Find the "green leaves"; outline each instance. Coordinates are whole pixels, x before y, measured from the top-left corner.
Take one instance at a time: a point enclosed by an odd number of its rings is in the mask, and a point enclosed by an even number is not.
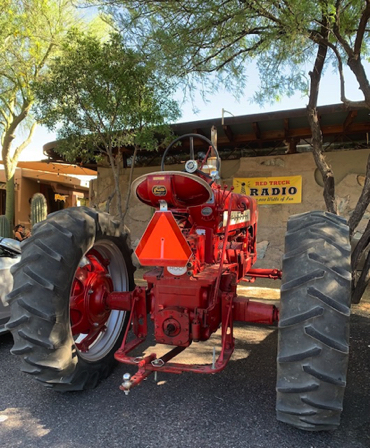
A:
[[[175,102],[171,100],[172,85],[165,77],[161,77],[153,71],[154,61],[144,61],[137,52],[125,46],[119,34],[112,34],[109,39],[103,42],[89,33],[82,33],[75,29],[70,31],[62,45],[62,51],[52,62],[48,76],[34,85],[38,103],[35,109],[38,117],[49,129],[56,130],[59,139],[64,140],[58,148],[69,160],[80,159],[85,161],[102,153],[109,154],[114,148],[137,145],[146,149],[155,149],[160,143],[158,136],[159,131],[168,134],[170,128],[165,124],[179,117],[179,111]]]
[[[3,119],[0,123],[0,130],[3,146],[2,151],[3,160],[11,158],[11,138],[22,124],[27,123],[29,128],[32,124],[26,122],[29,118],[30,108],[34,100],[32,84],[44,75],[48,59],[56,52],[59,42],[69,25],[74,19],[72,14],[73,8],[70,0],[0,0],[1,11],[0,20],[0,113]],[[14,156],[16,159],[19,155],[16,150]]]
[[[128,44],[138,49],[148,56],[155,55],[160,65],[167,73],[192,86],[208,82],[210,73],[217,73],[216,79],[231,90],[237,91],[248,83],[248,63],[257,62],[260,71],[261,91],[255,93],[259,100],[269,101],[284,95],[290,95],[296,90],[307,92],[307,75],[314,64],[317,45],[324,42],[329,50],[328,55],[337,67],[346,63],[352,52],[359,54],[359,47],[363,56],[368,55],[368,15],[369,3],[362,0],[327,0],[318,2],[314,0],[265,1],[257,0],[208,0],[202,1],[176,0],[160,1],[138,0],[133,1],[119,0],[100,0],[98,5],[103,5]],[[217,90],[215,82],[210,89]]]
[[[32,84],[44,76],[48,60],[57,49],[61,37],[74,19],[72,12],[73,8],[71,0],[0,0],[0,130],[2,150],[2,154],[7,182],[6,213],[10,222],[13,222],[14,208],[14,184],[12,180],[19,157],[24,148],[30,143],[36,124],[31,115],[31,109],[34,99]],[[12,146],[20,128],[26,128],[28,134],[15,149]]]

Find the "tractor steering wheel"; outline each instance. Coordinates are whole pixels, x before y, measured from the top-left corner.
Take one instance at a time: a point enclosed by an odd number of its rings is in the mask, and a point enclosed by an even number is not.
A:
[[[216,169],[219,173],[221,163],[219,155],[217,150],[211,141],[207,138],[200,134],[190,133],[179,137],[171,142],[164,152],[162,157],[161,164],[161,170],[164,171],[165,169],[165,159],[169,150],[179,141],[189,137],[190,143],[190,159],[186,162],[184,171],[191,174],[199,173],[206,177],[211,178],[208,174],[198,169],[198,164],[194,157],[194,138],[198,138],[206,142],[213,150],[216,157]]]

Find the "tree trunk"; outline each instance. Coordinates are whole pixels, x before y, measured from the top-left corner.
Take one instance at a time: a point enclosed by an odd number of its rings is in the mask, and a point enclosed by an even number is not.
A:
[[[363,293],[366,288],[368,281],[366,283],[366,279],[369,273],[364,272],[366,264],[368,266],[370,266],[366,263],[364,264],[362,272],[357,282],[356,282],[358,267],[360,261],[370,242],[370,220],[363,234],[357,244],[352,253],[351,260],[352,282],[352,303],[359,303]]]
[[[335,190],[334,175],[330,165],[326,161],[323,149],[323,141],[316,107],[312,108],[308,107],[308,119],[310,124],[312,136],[313,155],[316,165],[322,176],[324,187],[323,195],[327,210],[332,213],[337,214],[337,207],[335,199]]]
[[[351,264],[353,275],[356,273],[354,272],[357,268],[359,261],[361,258],[366,248],[370,243],[370,221],[369,221],[365,230],[361,237],[357,243],[352,253],[351,260]]]
[[[370,89],[369,82],[367,78],[366,73],[361,60],[360,55],[356,55],[355,57],[348,57],[348,65],[354,74],[358,82],[360,90],[363,92],[366,105],[370,108]]]
[[[125,209],[123,213],[122,219],[123,223],[128,211],[131,194],[131,187],[133,176],[134,169],[137,152],[138,152],[139,148],[136,144],[135,147],[131,163],[129,178],[128,185],[128,189],[126,199]]]
[[[5,215],[8,219],[11,228],[15,227],[14,226],[14,222],[15,200],[15,196],[14,177],[14,173],[10,179],[6,181],[6,208]]]
[[[114,182],[115,188],[115,192],[110,195],[108,199],[110,203],[115,194],[117,197],[117,213],[119,217],[120,225],[120,230],[122,231],[124,227],[123,221],[122,202],[122,197],[120,187],[120,165],[122,162],[122,155],[118,150],[118,154],[115,156],[113,155],[112,148],[108,148],[107,153],[112,171],[113,175]]]
[[[120,186],[120,168],[122,161],[122,155],[120,151],[118,149],[118,153],[115,158],[115,165],[114,176],[115,186],[117,197],[117,205],[118,213],[120,224],[120,230],[123,231],[124,227],[123,217],[122,202],[122,196]]]
[[[335,198],[335,192],[334,175],[330,166],[326,161],[323,149],[323,140],[317,110],[317,104],[319,88],[323,69],[327,53],[328,48],[326,44],[319,44],[313,71],[309,73],[311,78],[309,98],[309,103],[307,108],[308,112],[308,118],[312,135],[312,139],[313,155],[317,166],[322,176],[324,187],[323,195],[327,210],[332,213],[337,214],[337,208]],[[323,12],[323,25],[321,31],[322,36],[326,39],[328,38],[327,18],[325,12]]]
[[[369,251],[365,262],[359,279],[352,295],[352,303],[357,304],[359,303],[368,284],[370,279],[370,251]]]
[[[349,220],[350,234],[352,235],[362,218],[365,212],[370,200],[370,155],[368,158],[366,172],[365,180],[362,192],[354,210]]]

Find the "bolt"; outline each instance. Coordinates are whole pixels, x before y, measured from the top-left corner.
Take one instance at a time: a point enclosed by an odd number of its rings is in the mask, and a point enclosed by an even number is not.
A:
[[[95,322],[94,321],[93,325],[95,328],[99,327],[99,323]]]
[[[89,296],[90,295],[93,294],[94,291],[91,289],[89,290],[88,291]]]

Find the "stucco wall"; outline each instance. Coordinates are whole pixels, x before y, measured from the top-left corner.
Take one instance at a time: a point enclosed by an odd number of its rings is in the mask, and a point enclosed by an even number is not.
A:
[[[284,237],[287,221],[290,215],[301,213],[312,210],[326,210],[322,194],[322,183],[311,153],[294,154],[265,157],[242,158],[238,160],[222,162],[222,182],[232,186],[233,177],[261,177],[302,175],[302,204],[283,204],[259,205],[259,215],[258,240],[262,247],[267,245],[267,250],[264,256],[258,263],[258,267],[280,267],[284,246]],[[336,186],[336,191],[339,213],[348,219],[356,204],[362,189],[357,176],[365,174],[366,165],[370,150],[351,150],[328,153],[327,159],[332,166],[335,174]],[[149,207],[142,204],[132,197],[125,222],[131,232],[132,245],[136,246],[154,211]],[[105,210],[105,202],[108,196],[114,188],[112,175],[109,167],[103,167],[98,169],[98,178],[92,182],[90,193],[91,204],[102,210]],[[124,170],[120,180],[124,198],[127,192],[129,170]],[[147,172],[159,171],[160,167],[136,168],[134,172],[134,179]],[[363,230],[370,216],[370,213],[366,213],[359,230]],[[114,214],[117,205],[114,200],[111,205],[110,212]],[[170,169],[183,169],[183,166],[174,166]]]
[[[15,222],[17,224],[22,224],[26,227],[31,227],[30,220],[31,209],[30,208],[30,201],[35,193],[39,193],[39,185],[35,182],[30,179],[22,178],[17,193],[15,216],[16,217]]]
[[[29,179],[22,177],[22,169],[18,168],[17,167],[14,178],[16,183],[15,192],[15,209],[14,224],[21,224],[26,227],[30,227],[30,205],[29,200],[35,193],[39,192],[39,187],[37,183]],[[0,182],[6,182],[5,176],[5,172],[2,170],[0,173]]]
[[[57,174],[32,170],[25,168],[17,168],[14,177],[16,185],[15,190],[15,209],[14,224],[23,224],[26,228],[31,226],[30,219],[31,209],[30,202],[34,194],[40,192],[47,196],[46,189],[50,187],[54,192],[62,194],[66,196],[66,200],[64,204],[65,208],[78,205],[77,201],[78,197],[88,196],[85,188],[81,191],[78,180],[77,188],[74,184],[77,178],[63,175],[63,183],[61,183]],[[0,170],[0,182],[6,183],[4,170]],[[48,207],[48,214],[53,211],[50,206],[51,202],[49,197],[47,197]]]

